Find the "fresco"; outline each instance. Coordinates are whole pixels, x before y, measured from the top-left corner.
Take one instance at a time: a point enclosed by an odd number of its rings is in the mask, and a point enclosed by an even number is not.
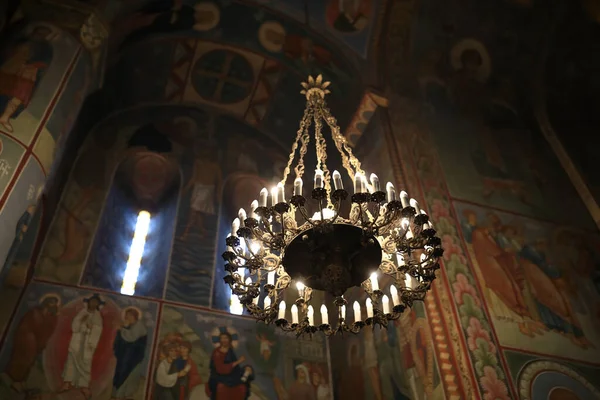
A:
[[[0,90],[0,132],[12,134],[20,141],[28,145],[37,137],[40,123],[44,117],[50,102],[56,95],[58,89],[62,87],[68,79],[68,70],[79,51],[79,44],[69,35],[64,34],[56,27],[46,24],[32,24],[24,27],[7,40],[5,56],[0,60],[3,84]],[[21,86],[15,86],[14,82],[19,82]]]
[[[111,398],[144,398],[148,368],[151,357],[150,350],[154,335],[152,328],[156,323],[156,304],[127,297],[108,295],[82,290],[33,282],[26,290],[0,355],[1,374],[0,385],[0,397],[17,399],[48,398],[73,399],[90,398],[107,400]]]
[[[13,176],[13,172],[20,162],[25,152],[25,148],[20,143],[10,136],[4,134],[0,134],[0,192],[3,198],[7,188]]]
[[[323,336],[315,335],[312,340],[298,339],[270,326],[259,324],[251,319],[202,311],[164,306],[161,315],[160,337],[157,343],[155,366],[152,385],[153,399],[160,400],[179,398],[202,399],[263,399],[286,398],[292,400],[308,399],[331,400],[327,347]]]
[[[423,304],[418,303],[412,309],[405,312],[400,319],[390,323],[387,328],[365,329],[357,336],[333,339],[331,345],[332,365],[336,396],[341,399],[432,399],[444,399],[444,393],[431,340],[430,327],[426,319]]]
[[[535,400],[558,400],[593,399],[600,398],[600,392],[597,385],[597,378],[600,368],[596,365],[585,364],[570,360],[560,359],[551,359],[545,356],[508,350],[504,350],[504,354],[507,361],[509,372],[521,398]]]
[[[164,295],[166,299],[204,306],[210,305],[216,268],[223,269],[216,255],[223,251],[217,248],[218,235],[228,228],[219,228],[219,216],[222,211],[222,195],[224,183],[236,176],[245,175],[259,176],[273,184],[273,177],[280,174],[286,159],[276,142],[246,125],[227,117],[218,117],[198,109],[171,107],[159,112],[152,108],[136,110],[103,125],[93,134],[80,152],[49,234],[36,268],[37,276],[44,279],[77,285],[83,273],[83,283],[87,286],[95,286],[113,290],[118,283],[107,283],[106,269],[121,268],[117,265],[83,272],[88,257],[88,267],[98,260],[104,260],[103,265],[110,265],[114,248],[110,246],[101,246],[103,254],[95,251],[88,256],[117,164],[128,150],[127,143],[137,129],[148,124],[169,138],[173,149],[166,155],[176,163],[181,172],[181,190],[175,198],[178,204],[172,247],[164,248],[169,242],[166,236],[158,247],[163,255],[160,268],[153,277],[170,261]],[[157,285],[150,296],[158,296],[157,288],[163,285],[164,280],[156,279],[151,283]],[[126,247],[130,244],[122,239],[117,247]]]
[[[5,260],[3,264],[2,268],[11,265],[17,254],[18,250],[28,226],[34,213],[36,206],[41,195],[45,178],[44,174],[39,164],[33,157],[29,157],[14,186],[10,195],[6,200],[0,212],[0,223],[4,226],[13,228],[0,231],[0,259]]]
[[[600,273],[597,256],[600,243],[599,238],[587,233],[463,203],[455,202],[456,212],[460,219],[462,233],[485,294],[486,301],[500,342],[506,346],[591,361],[598,360],[600,342],[600,317]]]
[[[392,166],[392,162],[390,156],[390,152],[393,147],[388,144],[384,129],[382,116],[379,112],[386,112],[385,110],[376,112],[370,120],[363,135],[356,148],[357,156],[361,161],[368,177],[372,173],[376,173],[381,182],[391,182],[397,185]]]

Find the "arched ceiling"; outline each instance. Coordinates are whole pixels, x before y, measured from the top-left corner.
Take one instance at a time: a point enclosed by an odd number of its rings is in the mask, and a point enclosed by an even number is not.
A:
[[[383,0],[340,1],[326,0],[269,0],[255,1],[140,0],[115,3],[107,12],[114,21],[105,87],[111,92],[120,109],[144,103],[210,106],[216,108],[276,137],[287,146],[295,135],[306,101],[300,94],[300,84],[309,75],[321,74],[332,83],[328,103],[343,130],[349,125],[360,104],[364,92],[363,71],[368,62],[369,48],[377,29],[378,17]],[[350,11],[340,14],[340,3]]]

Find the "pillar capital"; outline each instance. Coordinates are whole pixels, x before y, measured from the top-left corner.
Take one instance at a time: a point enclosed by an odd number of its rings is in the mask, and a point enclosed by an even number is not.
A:
[[[24,17],[31,21],[42,21],[50,23],[65,30],[70,33],[81,42],[82,46],[92,52],[96,52],[103,47],[109,35],[109,24],[104,19],[101,12],[92,4],[87,4],[83,2],[74,0],[23,0],[21,6]]]

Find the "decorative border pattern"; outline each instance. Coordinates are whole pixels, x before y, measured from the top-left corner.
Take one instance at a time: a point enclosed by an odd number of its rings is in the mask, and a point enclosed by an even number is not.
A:
[[[472,269],[469,265],[469,258],[459,235],[458,226],[444,178],[444,174],[429,134],[426,119],[418,102],[405,98],[401,99],[395,98],[396,102],[399,106],[394,113],[400,115],[404,112],[417,118],[411,123],[398,126],[404,138],[404,142],[410,151],[410,158],[417,173],[423,192],[423,198],[437,230],[443,242],[445,271],[439,277],[446,280],[453,299],[453,308],[459,317],[462,333],[461,341],[470,359],[481,397],[487,400],[507,400],[517,396],[502,364],[504,360],[499,348],[489,316],[485,307],[482,293]],[[450,375],[445,371],[444,381]]]
[[[600,399],[600,391],[597,389],[583,377],[571,369],[559,363],[543,360],[545,361],[533,361],[526,365],[519,375],[518,382],[520,399],[525,400],[532,400],[532,395],[531,391],[532,387],[532,383],[536,376],[545,371],[554,371],[564,374],[577,381],[587,388],[593,394]]]

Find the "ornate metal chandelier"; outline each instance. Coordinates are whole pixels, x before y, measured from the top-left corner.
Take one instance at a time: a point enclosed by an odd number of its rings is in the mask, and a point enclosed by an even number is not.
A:
[[[403,190],[398,197],[392,183],[387,183],[384,192],[376,175],[371,174],[369,181],[325,103],[328,85],[320,75],[315,79],[311,76],[302,85],[307,104],[282,180],[271,192],[262,189],[257,200],[252,202],[249,216],[243,208],[232,224],[232,234],[226,239],[227,249],[223,254],[227,274],[225,281],[233,291],[232,299],[258,320],[275,324],[284,330],[295,332],[298,336],[322,331],[327,335],[345,332],[357,333],[365,326],[387,326],[388,321],[396,319],[417,300],[423,300],[433,281],[443,249],[428,217]],[[323,121],[330,127],[332,139],[354,187],[351,197],[344,188],[340,172],[334,171],[331,177],[327,165],[326,141],[322,133]],[[310,128],[313,122],[317,163],[310,200],[305,197],[303,186],[304,160],[311,137]],[[313,290],[323,291],[334,297],[330,308],[335,308],[335,325],[329,323],[329,309],[324,301],[320,306],[320,323],[316,323],[314,307],[311,303]],[[357,300],[353,305],[353,319],[347,317],[344,293],[353,286],[362,287],[367,296],[365,305],[366,316]],[[293,190],[286,190],[286,181],[293,166],[295,174]],[[379,286],[380,281],[385,285],[389,282],[389,297]],[[295,300],[289,308],[283,298],[290,299],[290,290]],[[347,218],[339,214],[349,207]],[[314,214],[309,209],[311,204],[315,205]]]

